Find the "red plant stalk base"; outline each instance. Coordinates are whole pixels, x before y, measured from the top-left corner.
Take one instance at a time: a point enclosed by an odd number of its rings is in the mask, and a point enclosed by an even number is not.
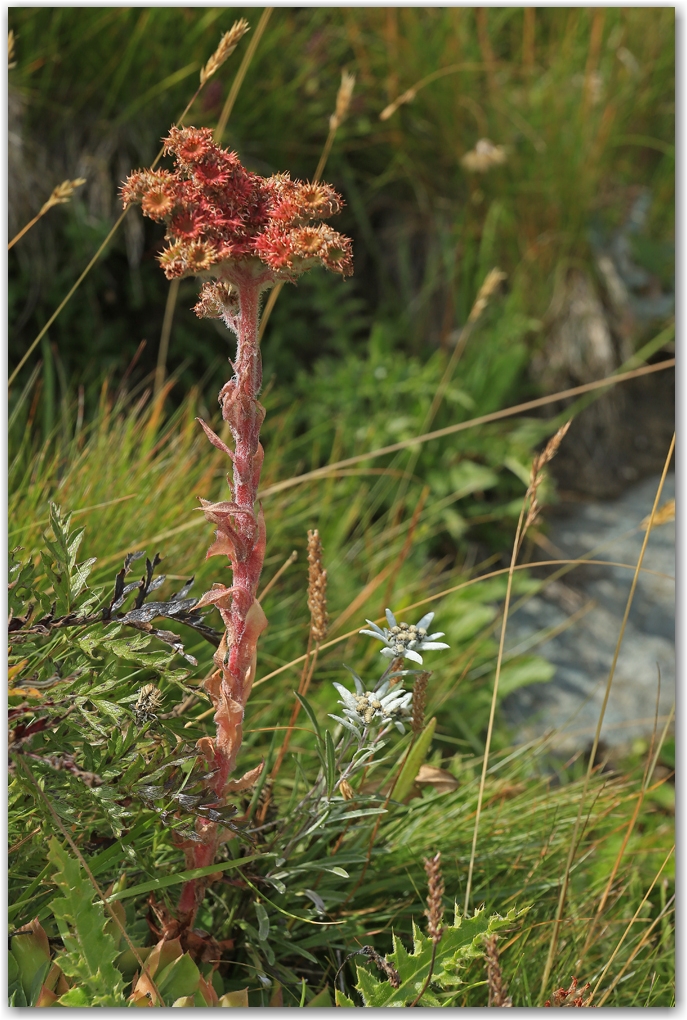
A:
[[[238,293],[239,310],[235,315],[227,305],[222,316],[238,338],[234,377],[223,386],[219,397],[223,418],[229,425],[235,444],[233,453],[209,427],[200,421],[211,442],[233,460],[233,500],[216,503],[201,500],[206,518],[217,526],[216,540],[206,555],[227,555],[232,569],[232,588],[217,584],[199,601],[199,606],[215,604],[227,629],[214,659],[217,669],[204,684],[215,708],[216,738],[204,737],[198,743],[213,773],[210,784],[217,797],[217,807],[224,805],[227,795],[253,784],[261,772],[262,765],[237,780],[230,780],[242,739],[243,715],[255,675],[258,638],[268,623],[256,596],[264,559],[266,535],[262,508],[255,510],[264,452],[259,437],[265,412],[258,399],[262,376],[258,331],[260,292],[274,281],[273,274],[250,263],[232,267],[231,281]],[[196,829],[203,842],[186,847],[188,866],[192,869],[212,864],[226,828],[212,821],[198,820]],[[193,881],[185,885],[179,904],[179,914],[195,914],[203,884]]]
[[[226,631],[214,659],[217,668],[205,685],[215,708],[216,738],[202,737],[197,743],[209,766],[208,784],[216,798],[216,809],[224,806],[229,795],[253,785],[262,771],[262,765],[237,780],[230,779],[241,743],[244,712],[255,675],[257,641],[267,622],[256,595],[265,552],[264,514],[256,506],[263,454],[259,436],[265,412],[257,398],[261,383],[261,360],[258,339],[260,293],[279,280],[292,281],[317,265],[347,277],[352,271],[351,241],[320,221],[339,212],[343,202],[331,185],[291,180],[287,173],[264,178],[244,168],[236,154],[218,147],[209,128],[172,128],[165,142],[165,153],[174,157],[175,170],[135,170],[122,186],[123,205],[140,204],[144,215],[166,225],[166,246],[158,257],[168,279],[200,275],[205,279],[195,310],[199,317],[222,318],[238,339],[234,375],[220,392],[221,411],[235,441],[233,451],[201,420],[208,439],[233,461],[232,500],[213,503],[202,499],[205,517],[217,526],[216,539],[207,556],[227,555],[233,574],[231,587],[216,585],[199,600],[197,607],[215,605],[221,614]],[[230,829],[204,817],[195,823],[199,842],[182,841],[190,869],[212,865],[221,842],[232,837]],[[203,882],[193,880],[184,886],[179,906],[180,921],[190,927],[202,897]]]

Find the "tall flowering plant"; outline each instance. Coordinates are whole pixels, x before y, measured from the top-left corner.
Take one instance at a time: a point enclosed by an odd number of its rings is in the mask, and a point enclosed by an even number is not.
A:
[[[256,505],[263,458],[259,432],[266,412],[258,400],[262,375],[258,331],[261,295],[279,280],[294,281],[301,273],[319,265],[346,276],[352,272],[351,241],[321,221],[339,212],[343,201],[330,185],[291,180],[287,173],[264,178],[244,168],[237,155],[216,145],[208,128],[173,128],[165,141],[165,153],[173,157],[174,170],[134,171],[121,188],[124,205],[139,203],[145,216],[166,223],[165,247],[158,259],[168,279],[197,276],[204,280],[194,312],[200,317],[220,318],[235,335],[237,344],[232,377],[221,389],[218,401],[234,441],[233,451],[204,421],[198,419],[211,443],[233,461],[230,498],[221,502],[201,501],[206,518],[216,526],[216,538],[207,556],[226,555],[232,571],[231,585],[217,584],[199,600],[198,606],[216,605],[226,630],[214,660],[217,669],[204,684],[215,708],[216,735],[199,740],[199,749],[208,762],[211,789],[221,807],[229,795],[254,783],[261,769],[231,780],[241,742],[244,712],[255,675],[257,642],[268,623],[256,596],[264,558],[266,537],[263,510]],[[190,868],[212,865],[225,828],[205,818],[196,822],[197,841],[184,844]],[[192,881],[184,887],[179,906],[180,917],[192,922],[202,894],[201,886]]]

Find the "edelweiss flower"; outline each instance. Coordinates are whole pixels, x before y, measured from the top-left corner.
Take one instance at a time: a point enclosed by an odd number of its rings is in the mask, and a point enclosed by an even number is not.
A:
[[[370,620],[366,620],[372,629],[358,632],[375,638],[383,642],[385,647],[381,649],[381,654],[391,659],[401,657],[410,659],[420,664],[424,663],[420,653],[429,650],[437,650],[449,648],[448,644],[434,640],[444,636],[443,631],[427,635],[427,630],[435,614],[431,612],[422,617],[415,626],[403,622],[399,624],[391,611],[387,608],[386,613],[389,628],[382,629]]]
[[[356,692],[352,693],[339,683],[332,684],[342,696],[339,702],[343,707],[344,718],[331,714],[330,717],[337,721],[360,738],[364,728],[383,725],[391,721],[401,733],[406,732],[402,720],[409,717],[412,700],[412,692],[407,692],[397,687],[390,691],[390,681],[386,681],[376,691],[366,692],[363,683],[357,675],[353,674]]]

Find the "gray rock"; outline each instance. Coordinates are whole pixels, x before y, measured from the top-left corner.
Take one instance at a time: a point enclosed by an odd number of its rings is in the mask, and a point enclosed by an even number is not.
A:
[[[650,514],[658,484],[654,476],[634,486],[616,501],[571,504],[550,516],[548,554],[557,558],[576,558],[594,552],[593,558],[631,565],[631,569],[609,565],[579,566],[526,603],[509,618],[506,653],[534,649],[557,667],[551,681],[516,690],[503,701],[506,718],[514,727],[518,741],[531,739],[557,728],[552,746],[565,753],[589,746],[593,739],[636,565],[645,535],[640,522]],[[607,747],[625,745],[633,739],[650,733],[653,729],[660,670],[659,728],[667,718],[675,699],[675,586],[675,524],[673,520],[652,529],[621,647],[600,738]],[[675,496],[674,474],[667,476],[659,506]],[[555,628],[560,631],[547,639],[547,632]],[[570,625],[568,620],[577,613],[577,620]]]

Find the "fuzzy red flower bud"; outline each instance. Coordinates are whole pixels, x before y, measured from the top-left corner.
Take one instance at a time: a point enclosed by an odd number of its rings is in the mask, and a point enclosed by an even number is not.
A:
[[[167,224],[167,246],[158,259],[169,279],[209,272],[220,280],[230,281],[237,267],[252,261],[267,287],[278,279],[293,280],[301,273],[318,265],[346,276],[352,272],[351,241],[322,223],[313,222],[340,212],[343,202],[331,185],[292,180],[287,173],[264,178],[243,168],[237,155],[216,145],[209,128],[172,128],[164,144],[165,152],[174,158],[175,171],[135,171],[121,187],[124,206],[140,202],[144,215]],[[196,304],[196,313],[213,315],[214,304],[206,294]]]

